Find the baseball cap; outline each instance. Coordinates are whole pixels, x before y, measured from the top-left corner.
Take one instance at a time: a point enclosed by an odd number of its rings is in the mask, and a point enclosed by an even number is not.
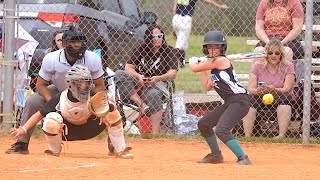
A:
[[[62,38],[63,41],[67,41],[71,40],[78,41],[86,41],[86,37],[85,36],[82,32],[78,30],[73,26],[72,25],[69,29],[64,31]]]

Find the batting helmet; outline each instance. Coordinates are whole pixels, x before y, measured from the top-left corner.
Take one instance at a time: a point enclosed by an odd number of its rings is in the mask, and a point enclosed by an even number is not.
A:
[[[93,89],[93,82],[92,78],[91,73],[87,67],[77,64],[71,67],[71,68],[67,73],[65,77],[66,83],[67,81],[68,88],[72,93],[72,94],[74,97],[75,98],[81,102],[85,102],[89,99],[91,90]]]
[[[227,49],[227,44],[226,39],[223,33],[219,31],[210,31],[205,34],[203,46],[203,53],[206,55],[208,55],[208,51],[207,46],[209,44],[219,44],[221,45],[220,49],[220,53],[223,55],[224,55]]]

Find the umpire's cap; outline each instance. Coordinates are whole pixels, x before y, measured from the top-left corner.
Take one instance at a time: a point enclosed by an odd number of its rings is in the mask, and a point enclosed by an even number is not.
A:
[[[65,31],[64,32],[62,38],[63,41],[67,41],[71,40],[78,41],[86,41],[86,37],[85,36],[82,32],[78,30],[73,26],[71,26],[70,29],[69,29]]]

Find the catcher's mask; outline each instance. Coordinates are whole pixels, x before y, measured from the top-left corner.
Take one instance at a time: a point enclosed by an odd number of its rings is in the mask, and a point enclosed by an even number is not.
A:
[[[62,37],[63,42],[67,45],[65,49],[68,55],[75,59],[80,59],[84,57],[85,52],[87,48],[86,43],[86,39],[85,35],[81,32],[77,30],[72,26],[70,29],[65,31]],[[80,48],[77,48],[67,43],[70,42],[80,42],[81,44]]]
[[[220,54],[223,55],[224,55],[227,49],[227,44],[226,39],[223,33],[219,31],[210,31],[205,34],[203,46],[203,52],[206,56],[207,55],[209,54],[207,46],[209,44],[217,44],[221,45],[220,50]]]
[[[67,73],[65,77],[68,87],[68,91],[69,89],[72,93],[73,97],[80,101],[81,102],[87,102],[88,98],[89,100],[91,90],[93,89],[93,82],[91,74],[88,68],[81,65],[75,64],[75,65],[71,67],[71,68]]]

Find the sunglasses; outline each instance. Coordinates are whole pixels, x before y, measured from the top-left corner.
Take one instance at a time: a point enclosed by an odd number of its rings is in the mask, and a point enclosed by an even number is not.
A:
[[[270,51],[266,54],[270,55],[274,55],[273,54],[277,55],[277,56],[281,54],[279,51],[273,52]]]
[[[154,38],[158,38],[161,39],[165,36],[164,35],[163,33],[158,33],[160,34],[152,34],[153,39]]]

